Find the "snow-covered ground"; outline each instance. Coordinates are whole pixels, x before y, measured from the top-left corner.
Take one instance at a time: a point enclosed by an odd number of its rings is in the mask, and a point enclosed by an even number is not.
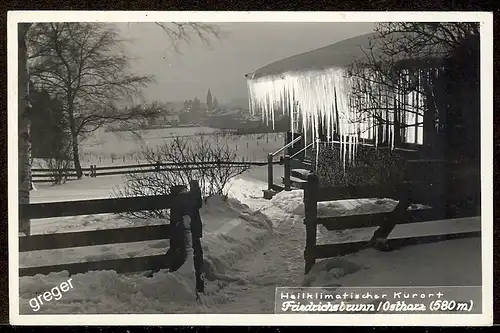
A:
[[[194,302],[194,283],[192,256],[179,272],[172,273],[161,271],[148,278],[145,273],[129,274],[118,274],[112,271],[97,271],[69,276],[67,272],[55,272],[47,276],[20,277],[20,314],[69,313],[273,313],[275,288],[280,286],[381,285],[445,285],[480,284],[481,274],[480,239],[466,239],[408,247],[389,253],[366,250],[347,256],[319,261],[305,278],[303,253],[305,242],[303,191],[282,192],[269,201],[264,199],[262,190],[267,188],[267,166],[253,168],[228,183],[229,198],[213,197],[200,209],[205,230],[202,242],[207,270],[206,293],[200,303]],[[206,127],[142,131],[140,139],[130,133],[98,132],[84,143],[82,165],[95,164],[99,166],[136,163],[141,147],[153,148],[175,134],[190,135],[214,132]],[[29,252],[19,253],[20,267],[40,266],[164,254],[169,245],[168,240],[143,242]],[[123,184],[123,175],[85,178],[60,185],[36,184],[37,189],[31,192],[31,202],[41,202],[83,200],[112,197],[112,189]],[[70,232],[169,223],[163,220],[145,220],[124,218],[114,214],[93,215],[32,220],[32,234]],[[218,137],[239,152],[239,156],[249,160],[265,161],[267,154],[280,148],[284,142],[281,134]],[[318,214],[325,216],[391,211],[397,202],[386,199],[378,200],[366,199],[362,200],[346,200],[318,204]],[[392,237],[474,230],[477,226],[479,218],[397,226]],[[374,228],[339,231],[328,231],[322,227],[318,227],[318,244],[367,240],[372,236]],[[70,278],[74,286],[59,299],[44,303],[36,313],[29,302],[35,298]],[[284,167],[274,165],[274,183],[280,183]]]
[[[366,250],[347,256],[319,261],[308,276],[304,277],[304,259],[305,229],[303,223],[302,190],[282,192],[269,201],[262,199],[262,189],[266,188],[263,168],[255,168],[232,180],[229,187],[229,198],[226,202],[220,197],[213,197],[201,210],[205,233],[202,240],[206,258],[211,268],[205,295],[200,303],[194,302],[194,279],[190,260],[178,273],[159,271],[151,279],[141,274],[118,274],[109,271],[91,272],[71,276],[74,287],[58,299],[42,305],[36,313],[30,306],[30,300],[68,279],[68,272],[59,272],[46,276],[20,277],[20,314],[53,313],[273,313],[275,288],[279,286],[294,286],[309,285],[316,286],[339,285],[389,286],[428,285],[481,285],[481,238],[462,239],[431,244],[411,246],[389,253]],[[21,253],[20,267],[35,266],[69,262],[130,257],[164,253],[168,247],[168,240],[147,242]],[[34,202],[110,197],[110,187],[121,184],[121,176],[79,180],[55,187],[41,187],[32,193]],[[92,216],[36,220],[32,222],[33,233],[47,233],[120,227],[125,225],[156,224],[165,221],[146,221],[122,219],[114,215],[105,214]],[[357,201],[341,201],[319,204],[318,213],[326,216],[391,210],[396,202],[388,200],[367,200]],[[398,226],[392,236],[422,235],[453,230],[468,230],[477,228],[478,218]],[[319,227],[318,244],[366,239],[372,236],[373,227],[333,233]]]

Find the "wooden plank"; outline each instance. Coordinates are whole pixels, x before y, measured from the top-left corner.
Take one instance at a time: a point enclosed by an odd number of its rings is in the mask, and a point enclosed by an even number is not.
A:
[[[31,169],[31,172],[76,172],[76,169],[72,168],[51,169],[50,168],[44,169],[46,168],[35,168]],[[82,168],[82,171],[90,171],[90,168]]]
[[[340,230],[382,226],[385,222],[390,222],[393,212],[383,212],[379,213],[372,213],[356,215],[348,215],[332,217],[317,217],[317,223],[323,225],[328,230]],[[420,209],[416,210],[408,210],[404,212],[402,218],[397,220],[397,224],[406,224],[426,222],[436,221],[448,219],[457,219],[477,216],[476,212],[464,212],[450,216],[446,216],[445,213],[437,209]]]
[[[180,171],[201,170],[207,170],[216,168],[218,166],[197,166],[181,168],[175,167],[177,168],[163,168],[157,169],[148,167],[146,170],[146,168],[142,169],[138,166],[136,170],[123,170],[119,171],[101,172],[97,172],[95,176],[106,176],[115,175],[136,174],[140,173],[163,172]]]
[[[328,230],[340,230],[361,228],[370,227],[377,227],[389,222],[393,219],[394,213],[392,212],[384,212],[353,215],[349,215],[330,217],[317,217],[317,224],[322,224]],[[432,209],[426,209],[422,210],[409,210],[404,213],[403,219],[398,221],[398,224],[415,223],[433,220],[437,212]],[[440,215],[436,220],[443,217]]]
[[[95,176],[106,176],[115,175],[134,174],[140,173],[161,172],[183,171],[202,170],[209,170],[217,168],[227,168],[231,165],[222,163],[219,165],[215,164],[208,166],[203,166],[201,165],[189,167],[162,168],[158,169],[148,167],[146,170],[146,168],[142,169],[139,167],[135,170],[109,171],[111,172],[97,172]],[[242,163],[238,164],[233,164],[233,166],[239,166],[256,165],[257,163]]]
[[[113,270],[119,273],[123,273],[138,272],[166,268],[166,259],[165,255],[156,255],[150,256],[100,261],[64,264],[48,266],[32,267],[20,268],[19,273],[20,276],[33,276],[37,274],[42,274],[47,275],[54,272],[68,271],[71,275],[81,273],[85,273],[92,271]]]
[[[50,179],[32,179],[32,182],[35,183],[52,183],[52,180]],[[77,178],[75,177],[73,178],[67,178],[66,181],[70,181],[77,180]]]
[[[202,161],[198,162],[169,162],[147,164],[129,165],[108,166],[100,167],[96,167],[96,171],[111,170],[127,169],[144,168],[154,168],[159,165],[161,167],[178,167],[183,166],[188,167],[193,167],[197,168],[203,166],[230,165],[234,166],[255,165],[260,166],[267,165],[267,162],[256,162],[226,161]]]
[[[273,159],[274,155],[272,154],[268,154],[268,161],[267,180],[268,190],[272,190],[272,187],[274,183],[273,170]]]
[[[170,224],[163,225],[154,225],[150,226],[97,230],[78,232],[47,234],[34,235],[25,237],[19,237],[19,252],[25,252],[39,250],[57,249],[79,247],[136,242],[167,239],[170,237]]]
[[[26,204],[20,205],[20,218],[25,218],[30,219],[56,217],[86,215],[109,213],[120,213],[144,210],[165,209],[171,208],[173,201],[173,195],[159,195],[157,196],[149,196],[124,198],[102,199],[75,201]]]
[[[60,174],[62,175],[54,174],[50,174],[46,173],[48,174],[32,174],[31,177],[34,178],[52,178],[59,177],[59,176],[63,178],[71,178],[71,177],[75,178],[78,176],[75,174]]]
[[[319,178],[314,174],[310,174],[307,179],[304,189],[304,222],[306,230],[306,241],[304,254],[305,264],[305,274],[307,274],[315,264],[315,257],[311,254],[310,250],[315,248],[317,241],[317,226],[316,222],[317,212],[317,199]]]
[[[481,237],[481,231],[474,231],[472,232],[453,233],[447,234],[413,237],[397,238],[389,239],[388,243],[391,247],[398,248],[407,246],[425,244],[450,240],[473,237]],[[368,241],[356,241],[358,242],[332,244],[316,245],[313,249],[309,250],[309,255],[313,256],[317,259],[334,257],[339,256],[343,256],[348,254],[357,252],[367,247]]]

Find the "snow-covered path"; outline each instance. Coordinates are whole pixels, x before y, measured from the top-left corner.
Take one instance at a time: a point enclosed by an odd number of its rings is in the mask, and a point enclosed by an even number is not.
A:
[[[301,286],[303,278],[303,241],[305,237],[304,229],[302,223],[295,223],[291,225],[283,222],[276,230],[273,236],[268,239],[262,248],[249,255],[246,260],[234,266],[238,276],[244,277],[245,285],[230,284],[220,291],[225,295],[226,302],[205,309],[206,313],[269,314],[274,313],[274,297],[276,287],[285,286]],[[287,222],[291,222],[290,218]]]

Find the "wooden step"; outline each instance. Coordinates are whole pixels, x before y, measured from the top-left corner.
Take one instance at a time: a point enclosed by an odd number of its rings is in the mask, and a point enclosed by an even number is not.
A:
[[[303,160],[302,163],[302,165],[310,170],[310,172],[312,171],[314,166],[314,162],[309,160]]]
[[[292,188],[301,189],[303,189],[304,188],[307,181],[302,179],[291,176],[290,179],[290,184]],[[282,177],[282,180],[284,184],[284,177]]]
[[[304,180],[307,180],[308,175],[312,173],[311,171],[304,169],[292,169],[291,172],[291,176],[294,177]]]

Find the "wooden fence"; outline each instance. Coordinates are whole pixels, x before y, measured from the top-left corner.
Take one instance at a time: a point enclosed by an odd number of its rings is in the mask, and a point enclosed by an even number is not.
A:
[[[248,161],[209,161],[177,163],[168,163],[157,161],[156,163],[133,165],[106,166],[100,167],[93,165],[87,168],[82,168],[82,172],[92,178],[99,176],[122,175],[126,174],[173,171],[181,171],[198,170],[236,166],[263,166],[268,165],[268,162]],[[53,169],[33,168],[31,177],[34,183],[43,183],[52,182],[59,175],[63,175],[66,180],[77,180],[76,169],[72,168],[62,169]],[[278,160],[274,164],[280,163]]]
[[[40,203],[20,205],[20,218],[34,219],[54,217],[74,216],[109,213],[123,213],[143,210],[170,209],[181,200],[199,200],[201,195],[198,182],[193,180],[190,184],[190,191],[185,193],[127,198],[105,199],[63,202]],[[146,241],[171,239],[170,224],[121,228],[103,230],[22,236],[19,237],[19,252],[94,246],[98,245],[139,242]],[[95,270],[114,270],[118,273],[134,272],[161,269],[166,267],[166,259],[164,255],[155,255],[139,257],[77,263],[73,263],[45,266],[20,268],[20,276],[30,276],[38,274],[47,274],[66,270],[71,274],[83,273]]]
[[[304,254],[305,262],[305,273],[307,274],[318,259],[343,255],[355,252],[366,247],[369,242],[365,241],[317,245],[317,226],[322,225],[328,230],[341,230],[374,227],[379,227],[375,234],[382,232],[384,238],[388,237],[395,225],[455,219],[480,215],[474,209],[451,214],[441,207],[437,207],[426,209],[408,209],[411,203],[426,205],[431,201],[435,203],[446,184],[436,182],[436,173],[426,172],[421,168],[418,179],[395,184],[390,183],[373,185],[320,188],[317,175],[313,174],[309,175],[304,191],[304,201],[306,236],[306,241]],[[318,217],[317,202],[364,198],[391,198],[399,201],[394,210],[390,212],[364,214],[360,215],[346,215],[331,217]],[[450,233],[445,235],[419,236],[400,238],[388,239],[389,245],[397,247],[410,244],[430,242],[463,237],[480,236],[480,231]],[[440,163],[426,163],[426,161],[415,161],[416,163],[410,163],[410,169],[422,164],[435,165]],[[471,176],[478,177],[474,172]]]

